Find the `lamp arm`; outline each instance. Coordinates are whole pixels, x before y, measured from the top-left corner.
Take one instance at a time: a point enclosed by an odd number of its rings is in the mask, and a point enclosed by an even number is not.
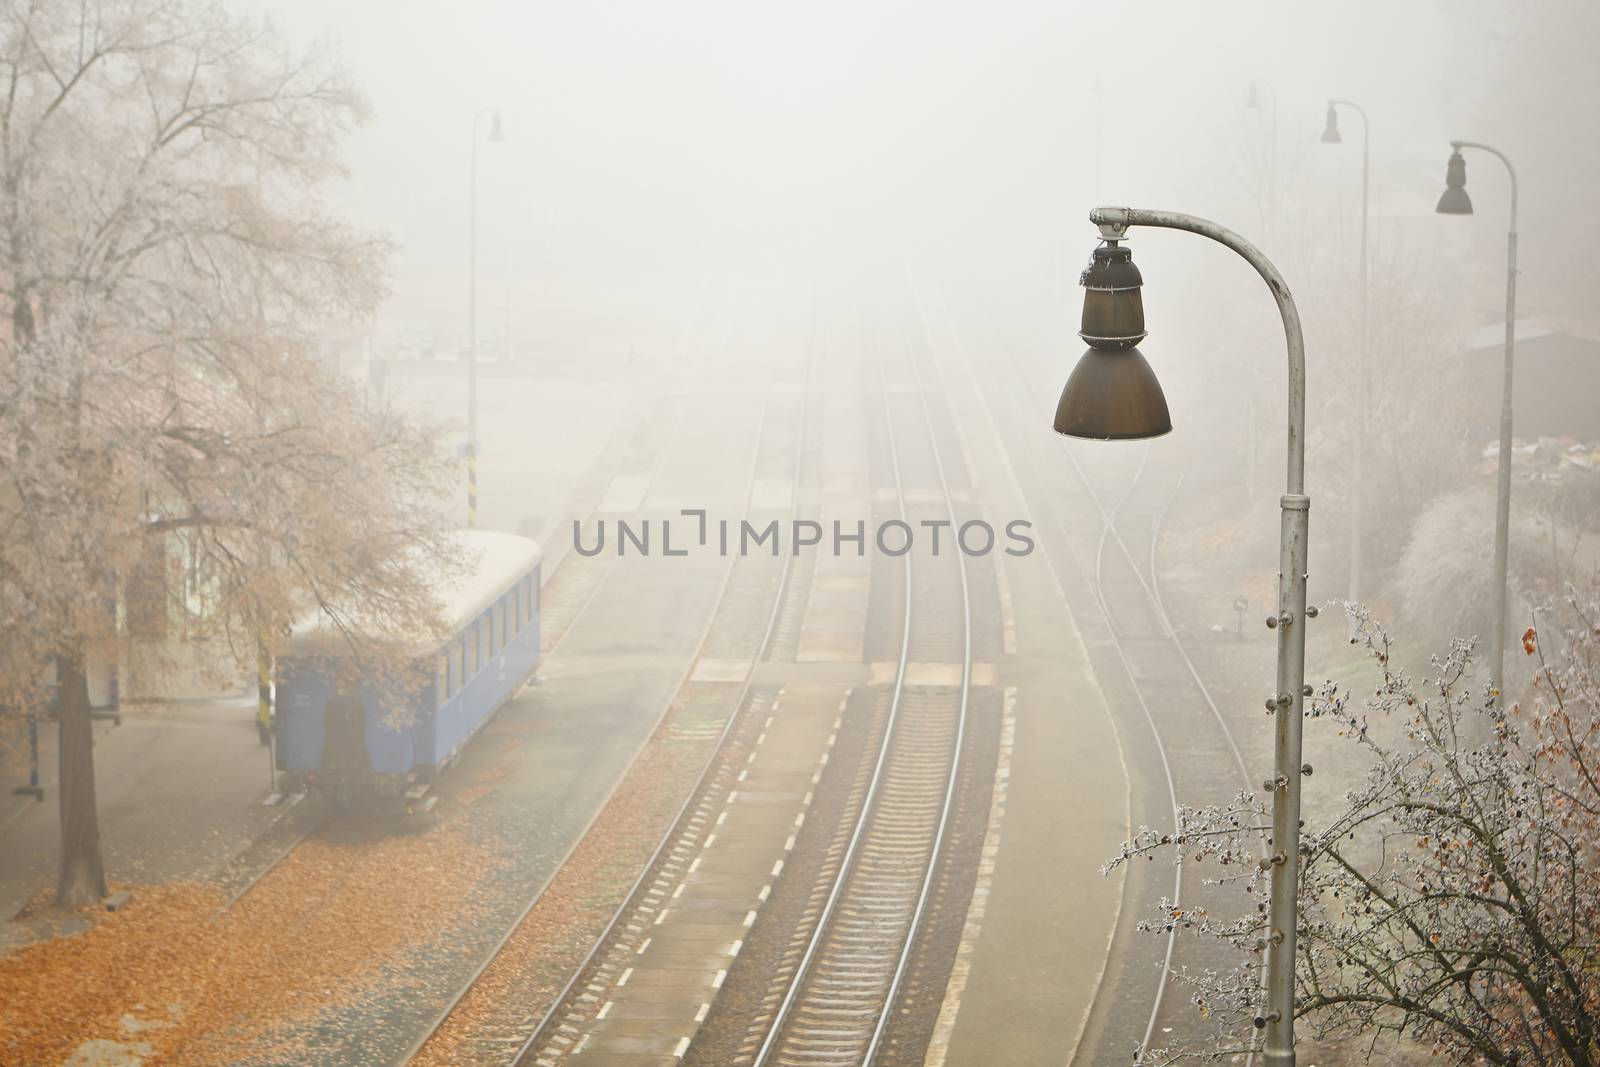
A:
[[[1506,168],[1511,185],[1510,216],[1510,224],[1509,228],[1512,233],[1516,233],[1516,225],[1519,193],[1517,176],[1513,165],[1507,154],[1492,146],[1478,142],[1457,140],[1450,143],[1454,149],[1471,148],[1487,152],[1498,158]]]
[[[1283,276],[1263,253],[1240,235],[1214,222],[1195,216],[1171,211],[1103,206],[1092,210],[1089,216],[1107,239],[1122,240],[1128,227],[1140,225],[1183,230],[1209,238],[1231,249],[1251,264],[1266,283],[1278,306],[1286,335],[1288,382],[1287,492],[1296,495],[1304,493],[1305,419],[1305,362],[1303,333],[1297,308]]]
[[[1362,117],[1364,124],[1368,121],[1368,117],[1364,109],[1356,101],[1335,98],[1329,101],[1331,105],[1346,107],[1353,109]]]

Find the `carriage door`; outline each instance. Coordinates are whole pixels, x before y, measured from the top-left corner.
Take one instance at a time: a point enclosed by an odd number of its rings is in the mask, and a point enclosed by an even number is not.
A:
[[[330,698],[326,706],[323,758],[323,773],[337,781],[360,777],[367,774],[369,766],[364,737],[365,715],[363,703],[358,695],[341,693]]]

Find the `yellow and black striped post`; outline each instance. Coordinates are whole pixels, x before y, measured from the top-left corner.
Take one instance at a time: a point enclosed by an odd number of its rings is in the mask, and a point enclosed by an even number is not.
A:
[[[258,697],[257,720],[258,735],[263,744],[270,744],[272,739],[272,691],[271,687],[272,661],[269,649],[265,640],[258,640]]]

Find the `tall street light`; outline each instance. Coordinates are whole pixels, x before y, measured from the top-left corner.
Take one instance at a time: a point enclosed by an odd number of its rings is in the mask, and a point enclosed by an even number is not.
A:
[[[1349,526],[1350,552],[1348,598],[1352,603],[1360,600],[1362,568],[1363,498],[1369,388],[1368,272],[1369,203],[1369,121],[1364,109],[1352,101],[1335,99],[1329,101],[1321,141],[1326,144],[1341,144],[1342,138],[1338,125],[1338,107],[1348,108],[1360,115],[1362,123],[1361,235],[1359,273],[1359,316],[1360,344],[1358,358],[1356,418],[1349,503]]]
[[[1497,464],[1497,504],[1494,557],[1494,613],[1491,654],[1491,684],[1497,697],[1503,692],[1506,633],[1509,513],[1511,486],[1514,348],[1517,262],[1517,232],[1516,228],[1518,189],[1515,170],[1505,154],[1489,145],[1466,141],[1451,141],[1452,153],[1447,165],[1447,186],[1436,207],[1437,213],[1451,215],[1473,215],[1473,206],[1465,188],[1466,165],[1460,149],[1469,148],[1485,151],[1495,156],[1505,165],[1510,181],[1510,212],[1508,230],[1504,359],[1499,448]]]
[[[1266,938],[1266,1001],[1255,1025],[1263,1029],[1265,1067],[1293,1067],[1295,1060],[1293,1027],[1301,777],[1302,719],[1306,688],[1304,620],[1318,613],[1306,604],[1309,498],[1304,492],[1305,388],[1304,345],[1298,310],[1283,278],[1267,258],[1244,238],[1213,222],[1176,212],[1101,206],[1090,213],[1104,240],[1081,279],[1086,290],[1080,334],[1089,346],[1065,385],[1054,419],[1054,430],[1069,436],[1101,440],[1146,438],[1168,433],[1172,425],[1161,386],[1136,345],[1146,336],[1140,290],[1142,279],[1123,241],[1132,225],[1180,229],[1218,241],[1244,258],[1262,276],[1278,305],[1287,341],[1287,491],[1281,498],[1279,594],[1276,613],[1266,623],[1277,633],[1277,688],[1266,704],[1276,719],[1271,854],[1259,862],[1271,875],[1270,908]]]
[[[1276,207],[1276,171],[1278,106],[1276,90],[1271,82],[1260,78],[1252,78],[1249,82],[1245,107],[1249,110],[1262,111],[1258,87],[1266,89],[1270,105],[1268,116],[1268,158],[1265,218],[1267,227],[1271,229]]]
[[[478,183],[477,176],[480,121],[486,116],[492,118],[487,141],[499,144],[504,140],[499,107],[488,107],[476,112],[472,121],[469,178],[470,189],[469,198],[468,342],[467,349],[468,405],[467,459],[468,475],[468,527],[477,526],[477,468],[478,446],[477,422],[478,416],[477,393],[477,279]]]

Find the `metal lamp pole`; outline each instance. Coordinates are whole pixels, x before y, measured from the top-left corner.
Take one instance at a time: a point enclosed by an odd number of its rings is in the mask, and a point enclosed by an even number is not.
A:
[[[1287,489],[1281,500],[1279,593],[1276,613],[1266,622],[1277,634],[1277,690],[1266,704],[1275,716],[1275,757],[1272,852],[1260,862],[1271,874],[1270,908],[1266,944],[1266,1004],[1256,1024],[1265,1030],[1263,1063],[1268,1067],[1293,1067],[1295,1060],[1293,1028],[1302,757],[1302,714],[1306,695],[1304,619],[1317,614],[1306,602],[1309,500],[1304,491],[1305,386],[1304,342],[1299,315],[1287,285],[1273,264],[1247,240],[1214,222],[1175,212],[1119,207],[1097,207],[1089,215],[1107,241],[1122,241],[1131,226],[1150,226],[1184,230],[1217,241],[1243,257],[1263,278],[1277,303],[1285,331],[1287,352]]]
[[[1359,273],[1359,319],[1360,343],[1358,362],[1355,443],[1352,452],[1352,482],[1349,500],[1350,568],[1347,598],[1352,602],[1360,601],[1362,569],[1363,496],[1370,369],[1368,313],[1368,279],[1370,122],[1364,108],[1352,101],[1332,98],[1328,105],[1327,123],[1322,139],[1326,143],[1340,143],[1336,108],[1347,107],[1360,115],[1363,124],[1362,153],[1361,235]]]
[[[1509,514],[1512,466],[1513,394],[1517,258],[1517,220],[1518,187],[1516,173],[1510,160],[1503,152],[1489,145],[1467,141],[1451,141],[1453,152],[1447,172],[1447,189],[1436,210],[1442,214],[1472,214],[1472,204],[1465,191],[1465,165],[1460,149],[1471,148],[1491,153],[1504,164],[1510,180],[1510,212],[1508,228],[1505,328],[1502,398],[1497,476],[1497,505],[1494,552],[1494,613],[1491,655],[1491,684],[1497,697],[1503,692],[1507,605]]]
[[[469,179],[469,216],[468,333],[467,359],[468,397],[467,459],[468,479],[468,527],[476,527],[478,498],[477,477],[478,438],[477,369],[477,293],[478,168],[479,123],[486,116],[493,116],[488,141],[499,144],[503,139],[499,108],[487,107],[478,111],[472,119]]]

